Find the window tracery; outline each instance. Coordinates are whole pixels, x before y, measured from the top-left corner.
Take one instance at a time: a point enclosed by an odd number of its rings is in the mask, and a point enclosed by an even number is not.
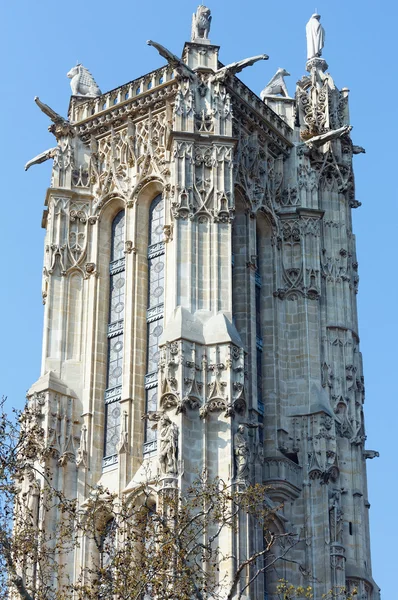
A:
[[[145,385],[145,413],[157,411],[157,403],[158,389],[157,374],[159,358],[159,340],[163,330],[164,294],[165,248],[163,238],[164,216],[164,202],[162,196],[158,195],[151,203],[149,214],[148,259],[148,290],[147,313],[147,355]],[[148,421],[145,421],[144,455],[156,451],[156,432]]]
[[[105,395],[105,434],[103,467],[109,466],[117,462],[117,447],[120,437],[121,415],[120,401],[121,397],[123,353],[123,335],[125,300],[125,262],[124,249],[125,227],[125,211],[121,210],[115,217],[112,223],[111,246],[111,252],[109,268],[110,279],[109,300],[108,335],[107,377]]]

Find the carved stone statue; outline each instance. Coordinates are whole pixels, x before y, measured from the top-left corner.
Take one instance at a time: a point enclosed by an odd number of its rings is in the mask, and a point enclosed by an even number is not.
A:
[[[334,490],[331,494],[329,500],[329,513],[330,535],[331,542],[335,542],[342,543],[343,523],[343,512],[341,508],[341,492],[338,490]]]
[[[191,41],[195,41],[197,39],[207,39],[210,31],[211,21],[212,18],[210,9],[203,5],[199,5],[197,9],[196,13],[193,14],[192,21],[192,26]]]
[[[325,31],[320,22],[320,15],[315,13],[311,17],[306,26],[307,50],[307,59],[309,60],[315,57],[321,57],[324,45],[325,35]]]
[[[285,97],[289,97],[286,85],[284,79],[285,76],[291,76],[285,69],[279,68],[275,74],[268,83],[262,91],[260,96],[263,101],[265,97],[270,96],[276,96],[279,94]]]
[[[79,466],[82,464],[87,467],[87,428],[84,424],[81,429],[80,444],[76,454],[76,465]]]
[[[237,431],[234,436],[234,451],[236,470],[236,479],[247,479],[249,472],[249,464],[250,452],[248,443],[244,435],[245,428],[244,425],[239,425]]]
[[[26,499],[26,503],[29,514],[34,524],[37,524],[39,516],[40,489],[40,482],[36,479],[33,471],[28,471],[28,484],[27,491],[23,494]]]
[[[159,420],[158,426],[159,436],[159,461],[161,468],[162,474],[177,474],[178,470],[177,455],[178,457],[178,428],[176,424],[171,421],[167,414],[162,414]]]
[[[98,86],[90,72],[82,64],[78,64],[67,73],[67,77],[72,80],[70,83],[71,87],[73,96],[79,96],[96,97],[101,95],[101,91]]]

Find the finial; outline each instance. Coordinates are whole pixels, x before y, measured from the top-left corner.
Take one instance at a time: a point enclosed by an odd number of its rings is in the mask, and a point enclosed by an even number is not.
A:
[[[211,12],[209,8],[203,5],[199,5],[197,9],[196,13],[193,14],[192,21],[191,42],[196,42],[203,43],[205,39],[207,43],[209,43],[208,36],[210,31],[211,21]]]

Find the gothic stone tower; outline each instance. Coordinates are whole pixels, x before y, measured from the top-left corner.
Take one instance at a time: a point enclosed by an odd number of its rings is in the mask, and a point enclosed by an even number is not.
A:
[[[292,551],[293,562],[284,562],[264,580],[258,577],[247,594],[248,599],[275,598],[275,578],[282,577],[297,585],[304,583],[303,573],[311,573],[315,598],[339,586],[358,587],[360,599],[377,600],[380,594],[371,574],[365,459],[376,454],[364,449],[364,388],[358,332],[356,300],[358,271],[350,210],[357,207],[351,158],[362,150],[349,139],[348,89],[337,89],[322,57],[323,30],[320,26],[309,40],[308,73],[298,82],[295,98],[288,97],[283,78],[287,73],[279,70],[259,99],[235,74],[266,55],[224,66],[219,62],[219,48],[208,41],[209,13],[201,6],[190,41],[185,44],[181,60],[157,43],[151,42],[168,64],[104,95],[81,64],[69,73],[73,89],[67,121],[36,99],[39,106],[52,120],[57,147],[30,162],[54,158],[51,186],[47,192],[43,222],[46,233],[43,278],[44,324],[42,374],[27,395],[42,411],[55,481],[62,491],[84,503],[91,488],[99,483],[120,494],[132,494],[147,472],[160,472],[164,485],[184,486],[202,469],[229,482],[269,482],[271,502],[283,502],[277,530],[297,532],[301,540]],[[223,537],[226,555],[255,549],[262,536],[242,524],[239,533]],[[157,436],[173,433],[174,460],[167,460],[160,454],[153,424],[141,417],[162,414]],[[76,550],[70,573],[77,573],[90,555],[84,545]],[[249,464],[238,463],[235,453],[238,442],[250,447]]]

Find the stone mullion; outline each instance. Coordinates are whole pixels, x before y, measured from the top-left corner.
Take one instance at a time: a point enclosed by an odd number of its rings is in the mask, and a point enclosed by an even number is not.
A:
[[[92,444],[94,440],[93,431],[93,416],[98,407],[95,407],[95,372],[96,344],[98,335],[96,325],[98,282],[97,275],[89,278],[84,282],[85,294],[85,305],[86,316],[85,320],[86,324],[85,331],[83,335],[83,354],[84,358],[82,367],[83,381],[83,387],[81,397],[82,426],[86,427],[87,444],[88,452],[87,454],[86,465],[82,464],[78,471],[78,485],[80,489],[81,498],[84,499],[87,493],[87,470],[90,468],[98,468],[98,464],[96,456],[96,451],[92,452]],[[89,226],[88,235],[88,249],[87,260],[97,266],[99,261],[99,250],[98,246],[99,226],[98,221],[94,221],[95,224]],[[103,406],[100,411],[103,412]]]
[[[209,260],[212,256],[212,268],[210,272],[210,281],[212,282],[213,286],[211,297],[210,309],[213,313],[217,313],[219,309],[219,292],[221,285],[221,258],[219,254],[220,248],[219,240],[220,228],[218,223],[210,222],[210,234],[209,236],[211,244],[209,248]]]
[[[283,342],[280,338],[280,331],[278,324],[282,317],[283,303],[273,296],[273,292],[277,287],[278,272],[280,271],[280,251],[270,238],[263,236],[263,245],[270,244],[269,252],[270,260],[262,263],[263,258],[259,257],[260,273],[262,280],[262,310],[264,310],[264,303],[267,303],[265,314],[267,315],[266,320],[262,319],[263,349],[263,375],[264,429],[264,447],[266,454],[275,453],[274,447],[275,443],[271,440],[276,427],[276,421],[279,408],[281,393],[280,385],[281,375],[281,367],[280,360],[283,355]]]
[[[92,262],[96,265],[96,273],[87,280],[87,315],[92,317],[87,320],[86,343],[85,355],[86,360],[83,368],[86,374],[85,381],[85,387],[83,391],[83,410],[84,422],[87,427],[88,468],[97,475],[101,474],[102,466],[105,419],[104,392],[106,384],[106,369],[108,348],[107,327],[107,314],[109,290],[109,256],[100,241],[100,226],[105,233],[105,228],[110,225],[106,219],[101,223],[97,220],[91,227],[91,247],[90,254]]]
[[[49,202],[50,222],[52,225],[52,230],[50,236],[49,250],[52,263],[48,271],[50,276],[47,301],[49,305],[47,329],[50,333],[51,338],[48,341],[46,349],[46,355],[43,359],[43,371],[54,370],[61,373],[62,349],[62,340],[65,339],[65,267],[65,255],[68,241],[66,237],[66,229],[65,222],[68,215],[67,211],[69,203],[69,198],[65,197],[56,198],[52,197]]]
[[[121,493],[127,484],[131,474],[130,446],[132,441],[131,428],[131,413],[135,411],[132,403],[133,377],[136,368],[130,368],[134,363],[134,355],[133,351],[134,341],[134,318],[137,308],[135,290],[138,279],[135,262],[136,250],[135,228],[137,217],[137,203],[134,203],[133,207],[125,211],[125,238],[124,242],[125,250],[125,307],[123,329],[123,362],[122,389],[120,405],[121,413],[121,435],[119,445],[119,489]],[[121,438],[125,435],[128,441]],[[123,431],[123,427],[127,427],[127,431]]]

